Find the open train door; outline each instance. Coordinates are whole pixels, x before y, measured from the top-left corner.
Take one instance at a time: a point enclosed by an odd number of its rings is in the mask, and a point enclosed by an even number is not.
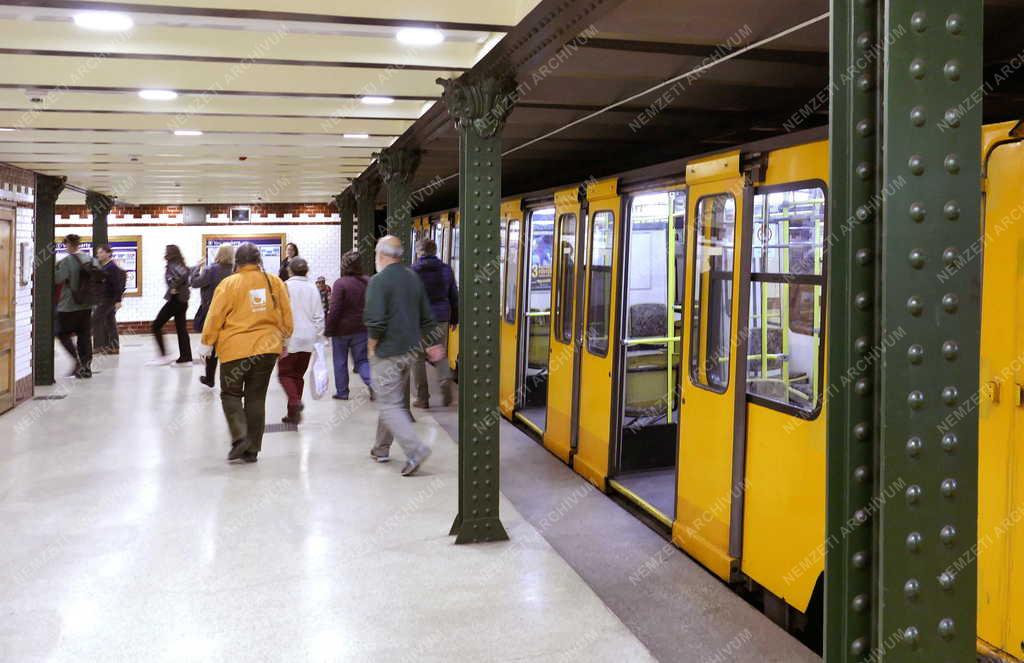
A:
[[[457,284],[461,289],[460,276],[459,227],[459,212],[449,212],[448,216],[447,225],[445,230],[446,250],[449,256],[448,261],[452,269]],[[456,372],[456,380],[459,355],[459,327],[450,328],[448,340],[448,359],[451,369]]]
[[[519,307],[519,276],[521,260],[523,214],[521,198],[503,202],[501,207],[500,272],[501,294],[500,349],[499,408],[502,415],[511,420],[517,403],[517,361]]]
[[[1024,305],[1020,298],[1024,280],[1024,143],[1012,142],[994,147],[986,163],[983,268],[979,433],[981,444],[979,459],[978,548],[978,637],[986,644],[1020,658],[1024,657],[1024,361]],[[944,485],[941,490],[955,490],[955,485]],[[946,270],[958,268],[956,262]]]
[[[589,230],[585,247],[583,264],[585,268],[582,304],[578,314],[583,323],[577,338],[576,353],[574,431],[572,437],[576,442],[572,463],[575,470],[600,489],[604,490],[609,468],[613,395],[614,337],[617,299],[615,289],[618,282],[618,241],[622,203],[617,189],[618,179],[610,179],[587,186],[587,214]]]
[[[741,234],[745,196],[744,179],[740,167],[739,151],[687,164],[686,181],[689,188],[690,247],[687,258],[687,308],[689,320],[684,320],[683,401],[681,408],[676,519],[673,528],[673,540],[721,578],[731,579],[735,558],[730,552],[730,533],[736,476],[742,485],[742,466],[734,473],[734,441],[738,417],[745,412],[745,383],[735,379],[739,337],[737,323],[746,304],[741,279],[743,260]]]

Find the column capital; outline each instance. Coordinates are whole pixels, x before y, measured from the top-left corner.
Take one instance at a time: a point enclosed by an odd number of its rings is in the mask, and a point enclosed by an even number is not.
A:
[[[516,101],[516,80],[509,74],[479,78],[465,74],[456,79],[439,78],[436,82],[444,88],[442,97],[450,115],[459,129],[471,129],[482,138],[492,138],[500,132]]]
[[[381,150],[377,155],[379,170],[385,184],[404,183],[411,181],[419,165],[421,154],[420,150],[411,148],[403,148],[389,147]]]
[[[356,207],[356,199],[355,194],[352,188],[350,188],[337,195],[333,196],[333,201],[335,206],[341,215],[350,214],[354,214]]]
[[[53,176],[38,174],[36,176],[36,195],[38,204],[43,205],[50,204],[54,204],[65,187],[67,178],[63,176]]]
[[[351,188],[358,202],[364,202],[368,200],[375,201],[382,185],[379,179],[368,177],[369,178],[355,180],[352,184]]]
[[[116,203],[113,197],[94,191],[90,190],[86,192],[86,205],[94,217],[101,216],[107,216]]]

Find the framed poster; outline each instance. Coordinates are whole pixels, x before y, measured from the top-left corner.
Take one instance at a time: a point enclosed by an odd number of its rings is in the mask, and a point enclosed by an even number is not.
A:
[[[264,269],[269,273],[277,274],[281,266],[286,240],[285,234],[241,235],[203,235],[203,241],[206,265],[211,265],[215,259],[219,247],[224,244],[229,244],[236,247],[244,243],[252,243],[258,247],[262,256]]]
[[[141,297],[143,293],[140,276],[142,268],[142,236],[124,236],[122,237],[111,237],[109,243],[113,252],[113,259],[118,266],[126,272],[126,289],[123,297]],[[67,255],[64,243],[61,241],[54,244],[55,262],[58,262]],[[83,235],[79,250],[94,255],[91,237]]]

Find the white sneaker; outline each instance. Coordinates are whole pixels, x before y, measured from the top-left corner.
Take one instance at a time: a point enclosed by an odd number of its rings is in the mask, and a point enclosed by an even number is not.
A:
[[[167,355],[160,357],[156,358],[146,363],[146,366],[166,366],[176,361],[171,355]]]

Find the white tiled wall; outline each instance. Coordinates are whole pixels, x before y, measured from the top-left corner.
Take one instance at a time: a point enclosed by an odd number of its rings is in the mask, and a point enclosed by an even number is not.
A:
[[[18,206],[16,217],[16,250],[17,254],[16,279],[22,274],[21,255],[21,243],[27,243],[25,271],[24,273],[27,284],[23,286],[20,281],[16,281],[15,315],[16,333],[15,360],[16,380],[32,375],[32,275],[34,248],[33,218],[34,212],[32,208]]]
[[[331,217],[310,217],[278,222],[274,225],[253,223],[249,224],[191,226],[179,225],[150,226],[139,224],[122,224],[122,219],[113,219],[109,229],[110,237],[142,235],[142,297],[126,297],[117,319],[121,322],[148,321],[154,318],[164,302],[164,262],[162,258],[166,244],[178,244],[189,266],[198,263],[203,257],[202,235],[219,234],[259,234],[284,233],[287,241],[297,243],[301,255],[309,262],[312,278],[323,274],[331,283],[340,274],[340,235],[338,215]],[[58,240],[68,233],[91,235],[90,221],[76,216],[66,220],[57,217],[56,236]],[[199,302],[198,291],[192,291],[188,316],[193,316]],[[180,216],[163,219],[150,219],[149,223],[181,222]],[[309,222],[324,222],[318,225],[309,225]],[[64,225],[70,222],[83,225]]]

